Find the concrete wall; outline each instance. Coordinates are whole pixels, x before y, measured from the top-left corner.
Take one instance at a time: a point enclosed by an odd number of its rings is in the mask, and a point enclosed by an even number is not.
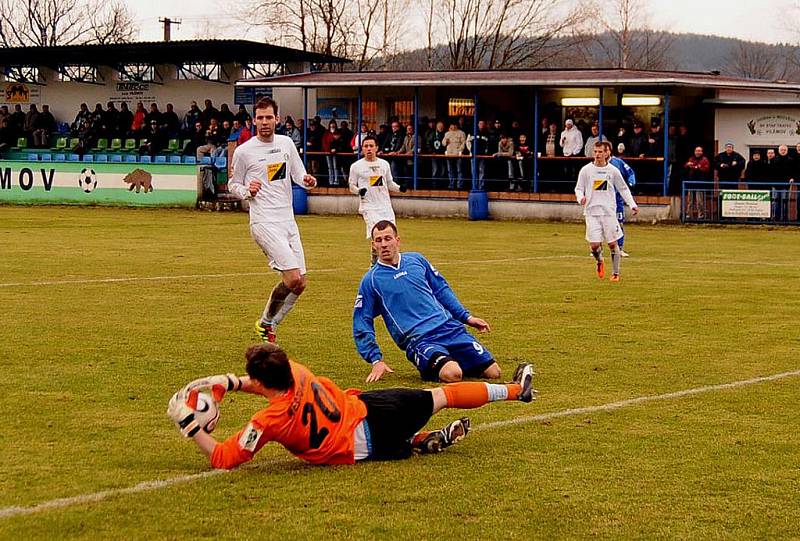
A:
[[[560,202],[489,200],[489,213],[492,219],[505,220],[543,220],[566,221],[584,221],[581,209],[577,204]],[[448,199],[409,197],[397,197],[391,200],[397,216],[434,217],[468,217],[468,205],[466,199]],[[358,202],[356,196],[336,195],[319,195],[313,194],[308,197],[309,214],[357,214]],[[628,213],[627,222],[674,222],[680,220],[680,197],[672,198],[671,204],[655,205],[641,205],[639,216],[632,216]]]

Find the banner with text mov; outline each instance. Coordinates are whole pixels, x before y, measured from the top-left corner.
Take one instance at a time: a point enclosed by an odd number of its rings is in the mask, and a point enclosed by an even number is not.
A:
[[[771,218],[771,192],[768,190],[721,190],[722,206],[722,217],[727,218]]]

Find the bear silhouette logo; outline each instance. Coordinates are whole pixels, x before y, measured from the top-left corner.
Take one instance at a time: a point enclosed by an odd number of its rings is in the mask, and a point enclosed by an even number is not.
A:
[[[145,193],[153,191],[152,180],[152,175],[148,172],[141,169],[137,168],[124,177],[124,182],[130,184],[128,190],[131,191],[135,190],[137,194],[143,189]]]

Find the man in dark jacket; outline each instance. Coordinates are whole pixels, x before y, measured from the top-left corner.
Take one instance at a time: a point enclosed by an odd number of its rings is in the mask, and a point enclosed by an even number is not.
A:
[[[715,178],[720,181],[736,181],[740,179],[745,168],[746,164],[745,158],[740,154],[734,151],[734,145],[732,141],[727,141],[725,145],[725,150],[715,157],[714,164]]]

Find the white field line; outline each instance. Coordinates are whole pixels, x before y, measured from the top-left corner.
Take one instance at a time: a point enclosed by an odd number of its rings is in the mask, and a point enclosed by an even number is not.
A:
[[[106,278],[52,280],[41,281],[0,283],[0,288],[71,285],[127,283],[138,282],[225,278],[274,275],[274,271],[266,271],[259,272],[171,275],[136,277]],[[625,263],[677,263],[683,265],[702,265],[749,266],[789,268],[797,268],[797,263],[766,262],[762,261],[722,260],[677,260],[658,258],[632,258]],[[589,256],[571,255],[553,255],[549,256],[536,256],[512,258],[443,261],[435,264],[440,267],[458,265],[489,265],[501,263],[510,263],[536,261],[547,261],[563,259],[588,259]],[[320,269],[309,269],[309,274],[339,272],[345,268],[322,268]]]
[[[796,370],[722,384],[710,385],[657,395],[643,396],[605,404],[576,408],[530,416],[524,416],[502,421],[497,421],[475,426],[474,431],[487,430],[514,425],[539,422],[565,417],[611,411],[627,407],[658,401],[671,400],[706,393],[734,389],[750,385],[774,381],[790,377],[800,376],[800,370]],[[0,509],[0,519],[27,515],[89,503],[95,503],[114,497],[145,492],[173,486],[228,473],[224,470],[212,470],[199,473],[179,476],[167,479],[143,482],[131,487],[107,490],[70,497],[54,499],[27,507],[13,506]],[[294,459],[278,459],[249,465],[250,468],[259,469],[281,463],[294,461]]]

